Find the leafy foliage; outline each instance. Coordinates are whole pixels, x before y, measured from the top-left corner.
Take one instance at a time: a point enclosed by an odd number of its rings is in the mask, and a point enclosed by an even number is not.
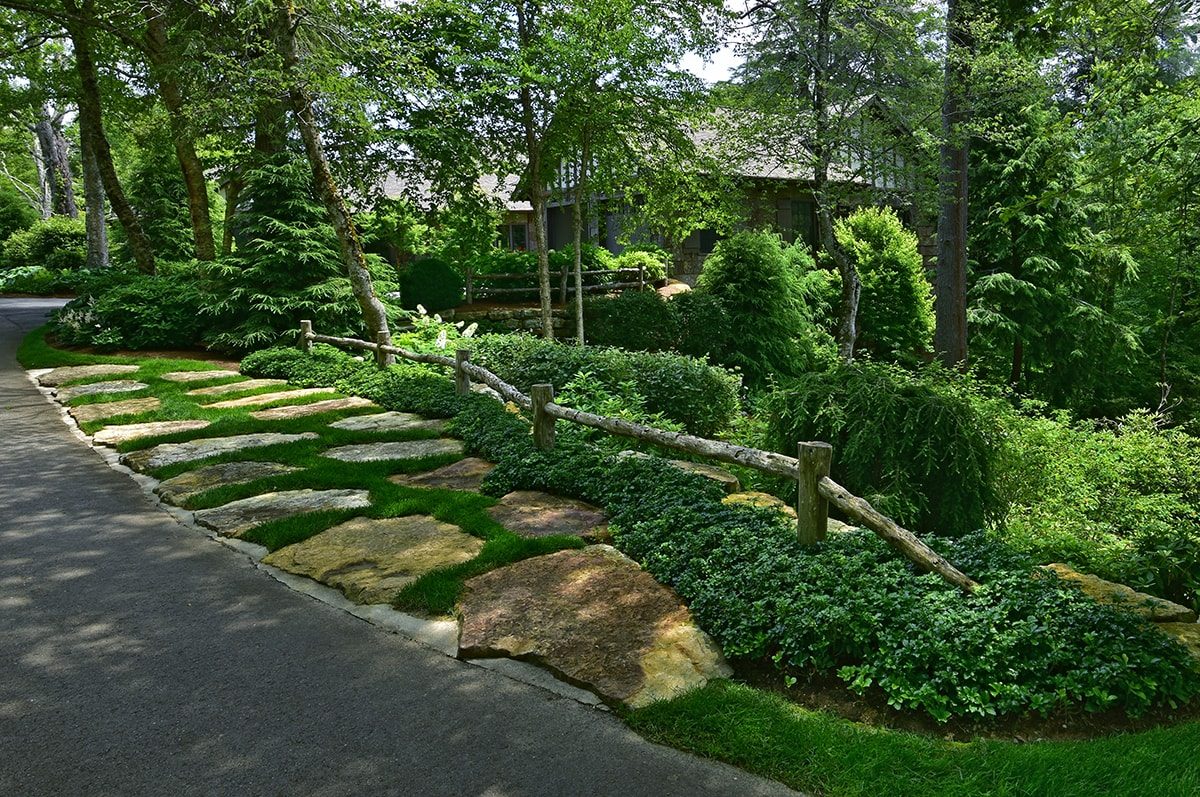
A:
[[[904,228],[894,210],[890,208],[862,208],[835,223],[835,234],[839,243],[853,262],[863,285],[859,308],[860,344],[878,358],[911,363],[915,362],[919,353],[930,349],[934,327],[933,296],[915,235]]]
[[[719,299],[738,334],[738,339],[727,355],[729,361],[741,369],[750,385],[763,385],[771,378],[801,373],[813,365],[817,358],[818,340],[804,297],[799,275],[789,264],[778,236],[766,233],[740,232],[719,243],[706,261],[698,283],[698,289]]]
[[[28,229],[38,218],[37,214],[27,201],[14,190],[6,184],[0,184],[0,243],[6,241],[13,233]]]
[[[311,319],[324,334],[348,335],[361,333],[363,320],[347,277],[342,270],[337,240],[321,206],[311,194],[311,179],[302,163],[295,161],[262,166],[248,174],[236,231],[238,247],[234,254],[206,268],[212,288],[203,311],[209,316],[207,341],[216,347],[243,350],[272,343],[297,329],[301,319]],[[368,256],[368,264],[380,295],[396,289],[393,273],[378,257]]]
[[[524,391],[537,382],[565,386],[583,371],[589,371],[610,390],[618,390],[622,383],[631,382],[645,399],[647,411],[677,422],[694,434],[711,435],[727,427],[738,412],[740,381],[735,374],[692,358],[666,353],[627,352],[613,348],[564,346],[526,335],[484,335],[474,341],[472,359]]]
[[[55,334],[59,341],[69,344],[93,345],[102,348],[153,349],[178,349],[198,343],[205,327],[201,310],[204,299],[193,274],[182,273],[153,276],[112,268],[95,274],[80,286],[79,295],[53,317]]]
[[[437,311],[457,307],[464,299],[464,280],[455,269],[440,259],[429,258],[413,262],[401,277],[400,284],[402,306],[411,310],[420,305],[430,311]]]
[[[858,362],[804,375],[788,382],[766,398],[763,410],[770,423],[769,437],[774,450],[794,455],[797,440],[824,440],[834,444],[833,478],[867,499],[882,512],[915,529],[959,536],[1000,518],[1003,506],[994,481],[1001,437],[995,414],[1000,411],[996,403],[985,398],[971,381],[933,367],[913,374],[894,366]]]
[[[62,216],[54,216],[48,219],[38,220],[26,229],[15,232],[3,242],[3,262],[5,269],[26,266],[39,266],[53,270],[76,269],[82,268],[86,261],[86,234],[83,221]]]

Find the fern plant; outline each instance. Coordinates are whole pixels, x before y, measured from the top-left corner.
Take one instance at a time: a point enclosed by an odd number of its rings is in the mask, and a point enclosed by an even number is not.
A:
[[[206,340],[213,347],[244,350],[266,346],[295,333],[301,319],[312,319],[317,330],[325,334],[361,336],[364,332],[363,320],[348,278],[343,272],[336,235],[312,192],[311,179],[304,165],[296,160],[266,165],[249,173],[242,197],[245,204],[235,223],[236,252],[206,267],[210,291],[204,312],[215,317]],[[368,254],[368,266],[380,295],[396,290],[395,274],[381,258]],[[389,315],[399,315],[399,310],[389,305]]]

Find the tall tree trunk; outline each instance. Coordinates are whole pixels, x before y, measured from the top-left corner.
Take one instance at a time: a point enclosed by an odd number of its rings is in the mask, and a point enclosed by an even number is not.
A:
[[[935,287],[935,309],[936,323],[934,341],[936,352],[945,365],[957,366],[966,362],[968,351],[966,313],[969,162],[969,140],[964,126],[968,118],[967,91],[971,38],[960,0],[947,0],[947,49],[942,110],[942,141],[940,149],[939,178],[939,213],[937,229],[938,247]]]
[[[137,268],[144,273],[155,274],[155,259],[151,244],[124,192],[114,166],[110,144],[104,131],[99,83],[91,51],[90,31],[86,25],[77,19],[81,16],[90,16],[93,9],[92,0],[84,0],[84,8],[82,12],[75,0],[64,0],[65,8],[73,17],[65,24],[73,46],[76,71],[80,82],[79,109],[79,123],[90,138],[97,167],[105,192],[116,216],[124,231]]]
[[[37,173],[38,188],[37,203],[40,219],[49,219],[53,214],[53,201],[50,183],[50,175],[47,158],[43,151],[40,138],[35,129],[30,129],[33,134],[32,151]]]
[[[826,84],[826,76],[832,56],[830,15],[832,11],[830,0],[824,0],[819,7],[816,61],[813,89],[813,103],[816,126],[812,151],[816,162],[814,172],[814,196],[817,207],[818,234],[822,247],[833,260],[841,279],[841,291],[836,338],[839,358],[846,363],[854,359],[857,336],[857,316],[861,295],[861,281],[854,262],[835,237],[833,213],[828,188],[831,160],[829,143],[825,138],[829,123],[829,111]]]
[[[225,185],[225,210],[223,223],[222,254],[229,255],[237,238],[235,220],[239,210],[240,193],[245,186],[245,171],[271,161],[287,149],[287,110],[284,104],[273,98],[267,98],[255,111],[253,154],[248,163],[243,163]]]
[[[235,223],[241,191],[244,186],[244,178],[238,174],[229,179],[225,186],[224,198],[225,202],[222,229],[222,240],[221,253],[223,257],[231,254],[233,248]]]
[[[46,183],[49,193],[49,202],[51,214],[78,218],[78,210],[73,187],[73,180],[66,140],[61,131],[61,116],[54,114],[48,105],[42,108],[34,130],[44,163]]]
[[[92,143],[89,137],[81,134],[81,149],[85,204],[85,221],[87,248],[85,264],[88,269],[106,268],[110,265],[105,210],[105,193],[97,165]]]
[[[534,238],[538,267],[539,289],[543,338],[554,339],[547,241],[546,218],[547,191],[543,180],[542,141],[538,131],[531,86],[526,78],[522,78],[519,96],[526,149],[528,176],[527,184],[530,193],[534,226]],[[515,5],[518,28],[519,47],[526,49],[532,46],[534,20],[529,20],[527,3],[518,1]]]
[[[316,190],[324,205],[339,242],[344,266],[368,329],[377,336],[390,336],[386,309],[376,295],[358,233],[330,170],[313,110],[313,99],[301,82],[299,71],[300,61],[295,29],[296,22],[292,0],[276,0],[276,40],[282,62],[290,101],[311,170]],[[390,355],[387,362],[395,361]]]
[[[193,231],[195,255],[198,260],[211,261],[216,256],[207,185],[203,165],[197,153],[186,115],[182,90],[173,72],[173,66],[170,62],[168,34],[165,15],[150,5],[145,5],[143,10],[147,23],[146,32],[147,52],[160,98],[168,114],[168,123],[174,148],[181,170],[187,192],[189,213]]]
[[[582,246],[584,217],[583,206],[586,201],[590,154],[590,139],[586,131],[582,134],[581,147],[581,157],[579,171],[576,182],[573,213],[574,231],[574,271],[576,332],[577,346],[585,346],[583,299],[582,260]]]

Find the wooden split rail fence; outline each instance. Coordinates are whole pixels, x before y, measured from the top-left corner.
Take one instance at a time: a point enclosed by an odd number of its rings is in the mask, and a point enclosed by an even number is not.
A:
[[[472,382],[479,382],[532,415],[534,444],[544,450],[554,447],[556,422],[560,420],[602,430],[613,434],[795,480],[798,486],[797,513],[797,534],[802,543],[812,544],[826,537],[829,504],[835,506],[845,516],[872,531],[924,571],[935,573],[966,592],[973,592],[979,585],[913,534],[829,477],[833,451],[831,444],[820,442],[799,442],[796,457],[669,431],[555,404],[552,384],[534,384],[528,396],[490,371],[470,361],[470,350],[458,349],[454,357],[410,351],[393,345],[386,333],[379,333],[376,342],[315,334],[310,321],[301,321],[299,347],[309,353],[314,342],[372,352],[377,364],[384,368],[398,358],[452,369],[458,394],[469,393]]]
[[[488,274],[476,274],[468,270],[465,279],[465,295],[467,304],[473,304],[475,300],[486,297],[520,294],[524,295],[538,294],[538,273]],[[588,270],[581,273],[583,280],[594,277],[612,278],[612,282],[600,282],[581,286],[584,294],[629,289],[643,290],[648,283],[644,267],[640,267],[605,270]],[[569,295],[575,292],[575,286],[569,282],[574,269],[565,266],[556,274],[550,275],[559,277],[558,295],[560,302],[566,304]],[[531,282],[531,285],[513,285],[522,282]],[[488,283],[501,283],[498,287]]]

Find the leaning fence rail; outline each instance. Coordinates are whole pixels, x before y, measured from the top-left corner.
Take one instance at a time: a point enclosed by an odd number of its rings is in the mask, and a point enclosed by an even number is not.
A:
[[[852,520],[874,532],[920,568],[937,574],[948,582],[970,593],[979,585],[913,534],[831,479],[832,446],[822,442],[799,442],[796,457],[660,429],[555,404],[552,384],[533,385],[529,396],[488,370],[470,361],[470,350],[458,349],[454,357],[416,352],[393,345],[382,333],[377,342],[316,334],[310,321],[301,321],[299,345],[307,353],[315,342],[372,352],[376,363],[384,367],[396,357],[415,362],[452,368],[457,391],[462,395],[470,391],[472,382],[482,383],[521,409],[532,413],[534,443],[543,450],[554,447],[556,421],[574,423],[695,455],[750,468],[798,481],[797,532],[800,541],[810,544],[825,538],[830,503]]]
[[[465,278],[465,295],[467,304],[473,304],[477,299],[507,295],[523,295],[538,294],[538,273],[514,273],[480,274],[468,269]],[[612,279],[612,282],[601,281],[582,285],[582,293],[600,293],[630,289],[643,290],[647,284],[647,276],[644,265],[633,268],[589,270],[580,272],[581,281],[594,277]],[[558,300],[563,304],[577,289],[568,280],[574,273],[570,267],[566,266],[556,272],[552,272],[550,276],[558,278]],[[506,287],[502,283],[517,283],[529,281],[529,285],[510,285]],[[501,285],[489,285],[489,283],[501,283]]]

